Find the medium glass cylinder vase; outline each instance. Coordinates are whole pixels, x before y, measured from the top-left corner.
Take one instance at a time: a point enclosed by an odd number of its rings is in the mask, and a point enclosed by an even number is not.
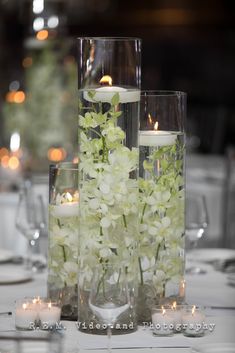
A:
[[[81,274],[78,281],[79,296],[78,303],[78,328],[86,332],[99,333],[104,333],[100,320],[91,310],[89,304],[89,297],[92,276],[95,268],[99,265],[114,264],[118,262],[121,266],[125,266],[130,289],[131,304],[129,310],[118,317],[113,328],[113,333],[133,332],[137,326],[135,312],[135,298],[136,294],[135,281],[137,264],[135,254],[137,244],[138,222],[138,140],[139,118],[140,88],[140,40],[132,38],[80,38],[79,43],[79,158],[79,192],[80,198],[79,227],[79,269]]]
[[[184,157],[185,153],[184,132],[184,124],[186,113],[186,94],[181,92],[167,91],[150,91],[141,93],[141,110],[139,140],[139,188],[140,192],[139,199],[139,219],[140,223],[139,244],[139,281],[138,304],[137,309],[139,322],[148,321],[151,316],[151,308],[157,304],[167,302],[182,302],[184,295],[184,236],[185,232],[184,209],[185,204],[184,175]]]
[[[77,320],[77,283],[78,261],[78,165],[70,163],[61,163],[61,164],[50,167],[49,184],[50,197],[49,202],[49,218],[48,263],[48,296],[53,301],[60,302],[62,311],[60,316],[64,319]]]

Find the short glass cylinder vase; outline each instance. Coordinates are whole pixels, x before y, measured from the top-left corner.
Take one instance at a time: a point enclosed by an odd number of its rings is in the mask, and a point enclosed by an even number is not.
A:
[[[100,264],[119,263],[126,268],[128,282],[128,287],[132,293],[136,293],[134,283],[137,267],[135,253],[137,245],[138,221],[138,162],[139,158],[138,147],[139,114],[140,96],[140,40],[133,38],[80,38],[79,43],[79,175],[80,210],[79,215],[79,270],[83,272],[82,280],[79,280],[78,313],[79,329],[88,332],[101,334],[107,332],[97,328],[97,322],[99,328],[99,320],[89,308],[88,301],[94,269]],[[113,333],[127,333],[137,329],[134,299],[135,294],[132,298],[132,303],[126,313],[117,320]]]
[[[161,303],[169,303],[175,301],[180,304],[184,299],[184,291],[181,287],[184,282],[184,268],[185,258],[184,254],[185,244],[184,238],[185,230],[185,209],[184,168],[185,144],[184,139],[184,123],[186,112],[186,94],[181,92],[161,91],[142,92],[141,99],[141,107],[139,141],[139,220],[140,224],[139,243],[139,284],[137,313],[139,323],[150,320],[152,307]]]
[[[48,296],[53,301],[59,302],[61,307],[61,315],[62,319],[77,320],[77,283],[78,261],[78,165],[71,163],[62,163],[55,166],[50,166],[49,187],[50,194],[49,207],[49,218],[48,263]]]

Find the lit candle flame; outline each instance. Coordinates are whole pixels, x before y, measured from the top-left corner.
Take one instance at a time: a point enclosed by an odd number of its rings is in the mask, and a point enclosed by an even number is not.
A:
[[[73,199],[72,195],[68,192],[66,192],[66,197],[69,202],[72,202],[73,200]]]
[[[51,309],[52,307],[52,303],[50,301],[48,304],[48,308]]]
[[[176,310],[177,304],[175,300],[172,304],[172,309],[175,310]]]
[[[38,297],[33,299],[33,304],[40,303],[41,301],[40,296],[38,296]]]
[[[153,123],[153,122],[150,112],[148,115],[149,124],[152,125]]]
[[[154,129],[155,131],[158,130],[158,124],[159,126],[158,122],[158,120],[154,125]]]
[[[192,315],[196,314],[195,313],[196,307],[197,306],[193,305],[192,310]]]
[[[27,304],[25,303],[24,302],[22,306],[25,311],[27,308]]]
[[[101,78],[100,83],[101,84],[111,86],[112,86],[112,80],[111,76],[107,75],[105,75]]]
[[[162,315],[164,316],[166,312],[165,308],[162,306]]]

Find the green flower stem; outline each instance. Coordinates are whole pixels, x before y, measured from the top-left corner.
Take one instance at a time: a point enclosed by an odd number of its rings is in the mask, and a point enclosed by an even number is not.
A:
[[[107,150],[104,136],[101,136],[102,140],[103,147],[103,151],[102,162],[106,162],[108,159],[108,155],[107,151],[108,152]]]
[[[90,131],[94,133],[101,138],[102,138],[102,136],[99,132],[92,128],[89,128]]]
[[[148,203],[145,203],[143,209],[141,217],[141,219],[140,223],[143,224],[143,218],[146,210],[147,204]],[[153,193],[153,189],[149,195],[150,197]]]
[[[127,229],[127,223],[125,215],[121,216],[123,217],[123,222],[126,229]]]
[[[139,256],[138,260],[140,272],[140,284],[143,285],[144,283],[143,274],[143,270],[141,264],[141,259]]]
[[[158,259],[159,252],[161,245],[161,243],[159,243],[157,249],[155,257],[155,263],[157,263],[157,259]],[[154,274],[156,274],[156,269],[155,267]]]
[[[63,259],[65,263],[67,259],[66,258],[66,254],[65,247],[62,245],[60,245],[60,246],[62,250],[63,258]]]

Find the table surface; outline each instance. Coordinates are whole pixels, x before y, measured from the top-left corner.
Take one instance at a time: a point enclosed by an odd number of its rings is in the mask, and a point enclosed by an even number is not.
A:
[[[234,333],[235,319],[235,310],[230,308],[235,306],[235,287],[228,285],[227,274],[221,272],[215,271],[211,265],[205,264],[200,264],[208,272],[203,275],[186,275],[186,300],[188,303],[206,306],[206,324],[215,324],[215,329],[211,332],[207,330],[204,336],[199,338],[192,338],[184,337],[182,333],[175,334],[171,337],[155,337],[150,329],[142,326],[138,328],[138,331],[130,334],[113,336],[111,340],[112,348],[119,352],[126,352],[128,347],[128,352],[138,353],[147,352],[162,352],[164,347],[164,353],[187,353],[191,351],[191,347],[206,343],[213,343],[220,344],[231,343],[235,345],[235,337]],[[14,284],[0,284],[0,312],[7,311],[13,311],[13,317],[0,316],[0,334],[15,330],[14,324],[14,303],[16,299],[22,299],[23,297],[46,296],[46,272],[34,274],[33,280],[24,283]],[[78,331],[75,322],[63,321],[62,322],[66,329],[61,333],[64,337],[64,353],[73,353],[77,352],[81,353],[89,350],[93,350],[97,353],[105,352],[107,345],[107,337],[96,335],[85,334]],[[17,271],[21,270],[21,265],[4,264],[0,264],[0,272]],[[221,307],[219,308],[210,308],[212,307]]]

